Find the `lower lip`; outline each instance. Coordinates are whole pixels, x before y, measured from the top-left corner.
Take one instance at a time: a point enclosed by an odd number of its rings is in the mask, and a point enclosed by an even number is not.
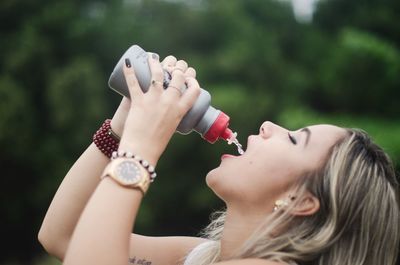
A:
[[[228,158],[235,158],[236,156],[228,154],[224,154],[221,156],[221,160]]]

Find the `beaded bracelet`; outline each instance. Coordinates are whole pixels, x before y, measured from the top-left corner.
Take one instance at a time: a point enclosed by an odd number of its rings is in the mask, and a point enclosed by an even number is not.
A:
[[[118,149],[120,138],[112,129],[111,126],[111,119],[106,119],[102,125],[96,132],[93,136],[93,141],[100,151],[108,157],[111,158],[112,152],[116,151]]]
[[[141,158],[141,157],[130,152],[123,151],[119,150],[121,151],[116,151],[112,152],[111,160],[118,158],[124,157],[127,158],[132,158],[136,160],[146,169],[150,176],[150,182],[153,182],[155,179],[157,175],[155,171],[155,167],[150,165],[148,161],[144,159]]]

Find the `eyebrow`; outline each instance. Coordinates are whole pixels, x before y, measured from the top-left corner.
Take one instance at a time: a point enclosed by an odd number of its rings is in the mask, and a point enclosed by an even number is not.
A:
[[[306,138],[304,146],[308,146],[307,145],[311,136],[311,132],[309,128],[308,127],[304,127],[306,128],[303,128],[299,131],[307,133],[306,134]]]

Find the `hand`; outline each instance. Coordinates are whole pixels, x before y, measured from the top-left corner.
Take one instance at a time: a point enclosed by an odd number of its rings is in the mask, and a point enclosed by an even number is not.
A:
[[[123,97],[118,108],[115,113],[111,121],[111,127],[114,132],[119,136],[121,136],[123,131],[125,122],[129,112],[131,106],[131,102],[129,98]],[[164,69],[171,73],[175,70],[182,70],[186,76],[196,78],[196,72],[194,68],[188,66],[186,62],[182,60],[178,61],[175,57],[170,55],[163,60],[161,64],[163,69]]]
[[[155,165],[166,147],[169,141],[183,117],[193,105],[200,93],[200,88],[196,79],[194,78],[195,72],[193,68],[187,68],[186,62],[182,61],[175,62],[174,57],[170,56],[164,60],[167,69],[172,71],[172,79],[168,88],[163,90],[163,70],[157,55],[153,54],[149,59],[149,64],[152,75],[152,79],[150,87],[147,93],[143,93],[139,85],[133,69],[128,61],[124,68],[124,74],[128,86],[131,99],[130,109],[125,123],[119,150],[129,151],[140,156]],[[182,94],[180,88],[187,84],[187,90]]]

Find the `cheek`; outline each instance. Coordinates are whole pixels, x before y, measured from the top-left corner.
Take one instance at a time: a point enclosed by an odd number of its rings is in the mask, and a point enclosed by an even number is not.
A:
[[[249,161],[250,166],[248,171],[249,173],[248,180],[245,185],[247,190],[252,190],[257,198],[263,199],[271,197],[275,197],[280,194],[286,191],[295,181],[298,175],[299,170],[294,164],[287,161],[284,163],[279,163],[275,160],[270,160],[263,163],[256,160],[257,161]]]

